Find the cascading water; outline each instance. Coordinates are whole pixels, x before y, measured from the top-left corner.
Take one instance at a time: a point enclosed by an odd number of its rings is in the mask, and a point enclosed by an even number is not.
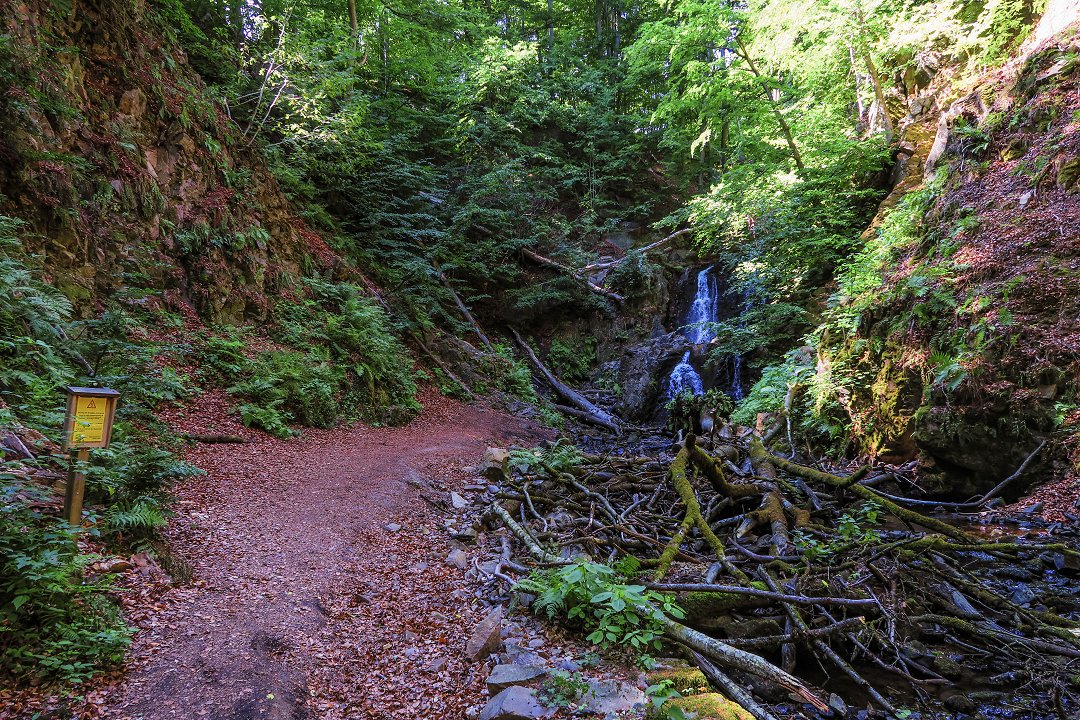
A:
[[[744,399],[744,389],[742,383],[742,379],[743,359],[741,354],[737,353],[731,356],[732,368],[732,382],[730,390],[730,394],[735,401],[740,401]],[[739,317],[738,326],[741,328],[745,327],[744,316],[750,311],[754,304],[754,298],[753,287],[746,287],[743,292],[743,300]]]
[[[690,363],[690,351],[687,350],[679,363],[673,369],[668,379],[666,389],[666,398],[671,399],[685,391],[689,391],[694,395],[703,395],[703,383],[700,376]]]
[[[739,353],[732,356],[732,368],[733,378],[730,392],[732,397],[735,401],[740,401],[744,399],[744,391],[741,380],[743,358]]]
[[[692,344],[707,344],[714,336],[713,329],[708,325],[717,321],[718,296],[715,278],[712,274],[713,265],[697,273],[695,295],[688,312],[682,332]],[[689,391],[694,395],[700,395],[704,392],[702,379],[691,363],[691,351],[687,350],[681,360],[672,371],[666,383],[666,398],[671,399],[683,392]]]
[[[708,343],[714,336],[713,329],[706,324],[716,322],[717,318],[718,298],[715,279],[712,274],[713,265],[698,272],[696,293],[687,315],[686,322],[683,332],[691,343],[698,344]]]

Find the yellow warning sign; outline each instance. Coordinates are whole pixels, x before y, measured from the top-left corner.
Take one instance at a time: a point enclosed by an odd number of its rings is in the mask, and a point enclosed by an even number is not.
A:
[[[103,398],[76,396],[72,429],[72,444],[77,445],[103,443],[105,438],[108,402]]]

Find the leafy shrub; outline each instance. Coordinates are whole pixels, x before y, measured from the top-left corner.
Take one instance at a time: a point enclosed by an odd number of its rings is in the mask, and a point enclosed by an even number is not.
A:
[[[327,428],[339,411],[331,413],[328,405],[336,398],[345,415],[351,418],[397,423],[406,421],[419,411],[411,360],[405,348],[392,332],[390,320],[385,311],[353,285],[328,283],[317,279],[307,279],[308,298],[297,302],[279,303],[275,310],[281,340],[295,347],[311,349],[308,363],[321,361],[316,382],[308,387],[321,393],[320,397],[311,400],[311,407],[300,408],[294,414],[299,422]]]
[[[492,378],[496,387],[528,402],[538,402],[538,397],[533,384],[531,371],[525,363],[514,358],[512,350],[504,344],[496,343],[494,347],[495,353],[485,355],[483,360],[481,369],[487,376]]]
[[[596,347],[597,343],[595,337],[577,338],[576,344],[556,338],[552,341],[548,352],[547,359],[555,373],[568,383],[576,385],[582,383],[588,379],[591,369],[597,363]]]
[[[627,254],[625,258],[611,269],[605,281],[607,286],[620,293],[629,300],[640,300],[645,298],[656,289],[662,278],[662,272],[660,268],[648,260],[644,253],[632,251]]]
[[[65,683],[77,683],[85,680],[103,668],[121,661],[132,637],[114,603],[100,593],[108,586],[105,581],[86,582],[82,572],[96,558],[78,553],[73,532],[63,520],[45,515],[31,504],[44,498],[44,493],[20,482],[13,475],[0,473],[0,671],[18,677],[57,679]]]
[[[291,437],[296,433],[287,425],[292,416],[278,409],[284,400],[277,399],[267,404],[244,403],[236,407],[243,423],[247,427],[253,427],[264,430],[276,437],[284,439]]]
[[[39,403],[71,379],[72,374],[63,356],[56,350],[60,329],[71,316],[71,305],[61,293],[38,280],[30,259],[24,254],[19,234],[24,230],[24,222],[0,215],[0,396],[17,396],[21,403],[34,405],[33,409],[43,409],[43,404]]]
[[[167,524],[166,514],[158,498],[153,496],[141,496],[132,501],[111,505],[104,513],[100,529],[106,534],[111,536],[145,540],[151,537],[161,528]]]
[[[270,430],[266,425],[275,426],[274,434],[285,437],[273,416],[277,415],[285,422],[293,420],[305,426],[327,428],[333,425],[338,416],[336,394],[342,381],[342,372],[328,363],[298,352],[275,350],[261,353],[252,364],[251,376],[228,389],[229,393],[248,399],[250,406],[260,406],[266,412],[258,413],[251,407],[240,411],[245,423]]]
[[[627,647],[638,654],[660,649],[664,614],[680,619],[685,615],[671,596],[647,589],[643,585],[625,584],[625,577],[612,567],[580,559],[573,563],[554,570],[538,571],[516,585],[516,590],[537,594],[532,606],[535,613],[544,613],[550,619],[562,612],[570,622],[588,631],[587,639],[602,648]]]

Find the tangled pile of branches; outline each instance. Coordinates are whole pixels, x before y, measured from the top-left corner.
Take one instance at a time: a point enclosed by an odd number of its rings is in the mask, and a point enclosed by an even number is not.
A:
[[[1038,540],[991,541],[937,517],[912,510],[883,489],[896,480],[895,470],[862,468],[843,476],[771,453],[760,434],[726,426],[713,439],[690,437],[661,457],[587,456],[567,446],[512,453],[504,483],[485,513],[488,522],[503,529],[501,556],[487,566],[486,573],[536,597],[532,604],[590,632],[589,639],[603,646],[626,645],[643,652],[683,652],[718,689],[757,718],[843,716],[860,707],[862,716],[908,717],[915,706],[935,718],[956,688],[1010,690],[1011,701],[1026,710],[1018,716],[1076,717],[1080,710],[1076,676],[1080,660],[1080,626],[1075,588],[1019,597],[1008,578],[1080,567],[1080,553],[1067,543]]]

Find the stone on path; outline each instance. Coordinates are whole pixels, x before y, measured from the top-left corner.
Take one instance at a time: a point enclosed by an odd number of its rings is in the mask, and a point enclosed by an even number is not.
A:
[[[503,610],[501,606],[497,606],[477,625],[467,643],[465,652],[467,657],[474,662],[482,660],[498,649],[501,642],[501,629]]]
[[[544,667],[500,664],[495,666],[486,681],[489,693],[493,697],[509,687],[516,685],[525,685],[547,675],[547,671]]]
[[[589,680],[589,690],[584,693],[584,710],[601,716],[611,715],[635,709],[646,704],[646,699],[643,691],[633,685],[616,680]]]
[[[446,559],[447,564],[462,570],[465,570],[468,566],[468,560],[467,555],[462,549],[453,549],[448,555]]]
[[[513,686],[504,690],[491,699],[482,710],[479,716],[479,720],[537,720],[548,715],[549,711],[537,701],[533,690],[518,686]]]
[[[450,494],[450,500],[453,508],[459,510],[466,508],[469,503],[465,498],[458,493],[452,491]]]
[[[505,465],[509,456],[509,451],[504,448],[488,447],[483,456],[483,461],[480,468],[481,473],[490,479],[495,480],[500,480],[504,478],[505,474]]]

